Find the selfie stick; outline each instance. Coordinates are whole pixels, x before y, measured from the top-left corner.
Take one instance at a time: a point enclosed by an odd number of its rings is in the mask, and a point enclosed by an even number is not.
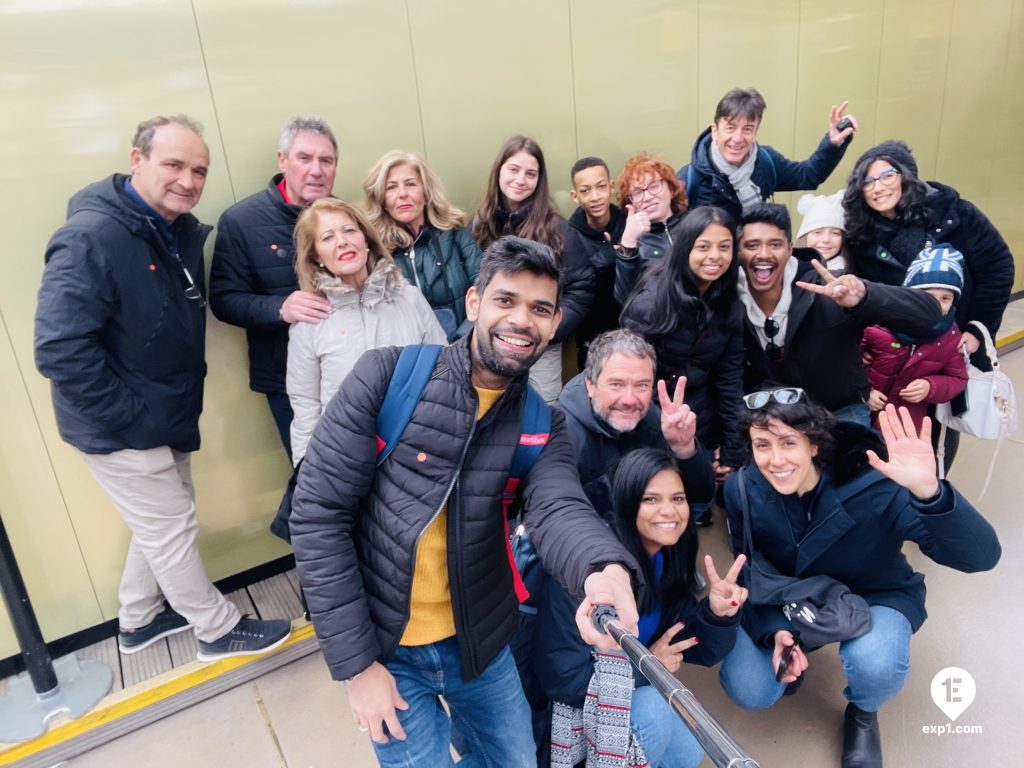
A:
[[[597,605],[594,610],[592,619],[594,626],[614,639],[636,667],[667,700],[693,734],[709,758],[717,768],[759,768],[759,764],[731,737],[711,714],[701,705],[692,692],[677,679],[656,657],[653,653],[623,627],[614,608],[609,605]]]

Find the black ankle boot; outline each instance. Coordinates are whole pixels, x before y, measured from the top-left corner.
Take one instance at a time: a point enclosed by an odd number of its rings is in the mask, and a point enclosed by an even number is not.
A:
[[[844,717],[844,730],[842,768],[882,768],[882,757],[879,726],[876,713],[863,711],[851,702],[847,706]]]

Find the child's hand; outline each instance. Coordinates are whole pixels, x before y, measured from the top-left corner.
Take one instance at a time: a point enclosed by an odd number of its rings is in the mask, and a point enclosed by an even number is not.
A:
[[[926,398],[930,390],[930,383],[924,379],[916,379],[909,383],[900,393],[901,398],[910,403],[920,403]]]
[[[878,390],[871,389],[867,403],[869,409],[873,412],[881,411],[887,402],[887,396]]]

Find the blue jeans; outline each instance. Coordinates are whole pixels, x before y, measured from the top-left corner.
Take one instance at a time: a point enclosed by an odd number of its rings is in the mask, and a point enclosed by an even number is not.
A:
[[[902,613],[886,606],[870,606],[872,625],[866,635],[839,643],[839,651],[848,683],[843,692],[847,699],[864,711],[874,712],[903,688],[910,669],[909,659],[911,624]],[[735,646],[722,662],[720,680],[728,696],[738,705],[746,709],[755,710],[771,707],[783,694],[787,685],[776,682],[771,650],[756,646],[742,628],[738,632]]]
[[[398,710],[399,721],[407,736],[404,742],[390,737],[386,745],[373,744],[380,765],[386,768],[402,766],[408,768],[451,766],[451,723],[438,698],[443,696],[458,723],[460,744],[464,753],[459,765],[463,768],[536,768],[536,748],[533,738],[530,712],[510,649],[506,646],[480,676],[466,682],[462,675],[462,661],[457,639],[453,637],[426,646],[400,646],[386,666],[395,678],[399,693],[409,705],[409,710]]]
[[[290,462],[292,458],[290,436],[290,426],[294,416],[288,395],[283,393],[267,393],[266,396],[271,413]]]
[[[690,731],[661,694],[651,684],[635,688],[632,699],[630,724],[640,743],[652,768],[697,768],[704,757],[704,751]]]

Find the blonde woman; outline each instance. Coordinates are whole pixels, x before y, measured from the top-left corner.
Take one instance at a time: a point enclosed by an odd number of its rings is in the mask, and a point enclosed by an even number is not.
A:
[[[434,310],[450,341],[465,321],[465,294],[476,278],[480,268],[481,250],[464,225],[464,213],[450,204],[441,181],[418,155],[394,149],[381,157],[370,171],[363,185],[369,218],[407,280],[418,287]]]
[[[290,328],[286,387],[295,416],[291,428],[292,455],[296,465],[302,459],[316,423],[343,380],[363,352],[373,348],[424,343],[445,343],[446,338],[424,296],[403,277],[365,214],[347,202],[325,197],[306,208],[298,219],[295,230],[297,278],[301,290],[318,293],[330,301],[330,316],[319,324],[296,323]]]

